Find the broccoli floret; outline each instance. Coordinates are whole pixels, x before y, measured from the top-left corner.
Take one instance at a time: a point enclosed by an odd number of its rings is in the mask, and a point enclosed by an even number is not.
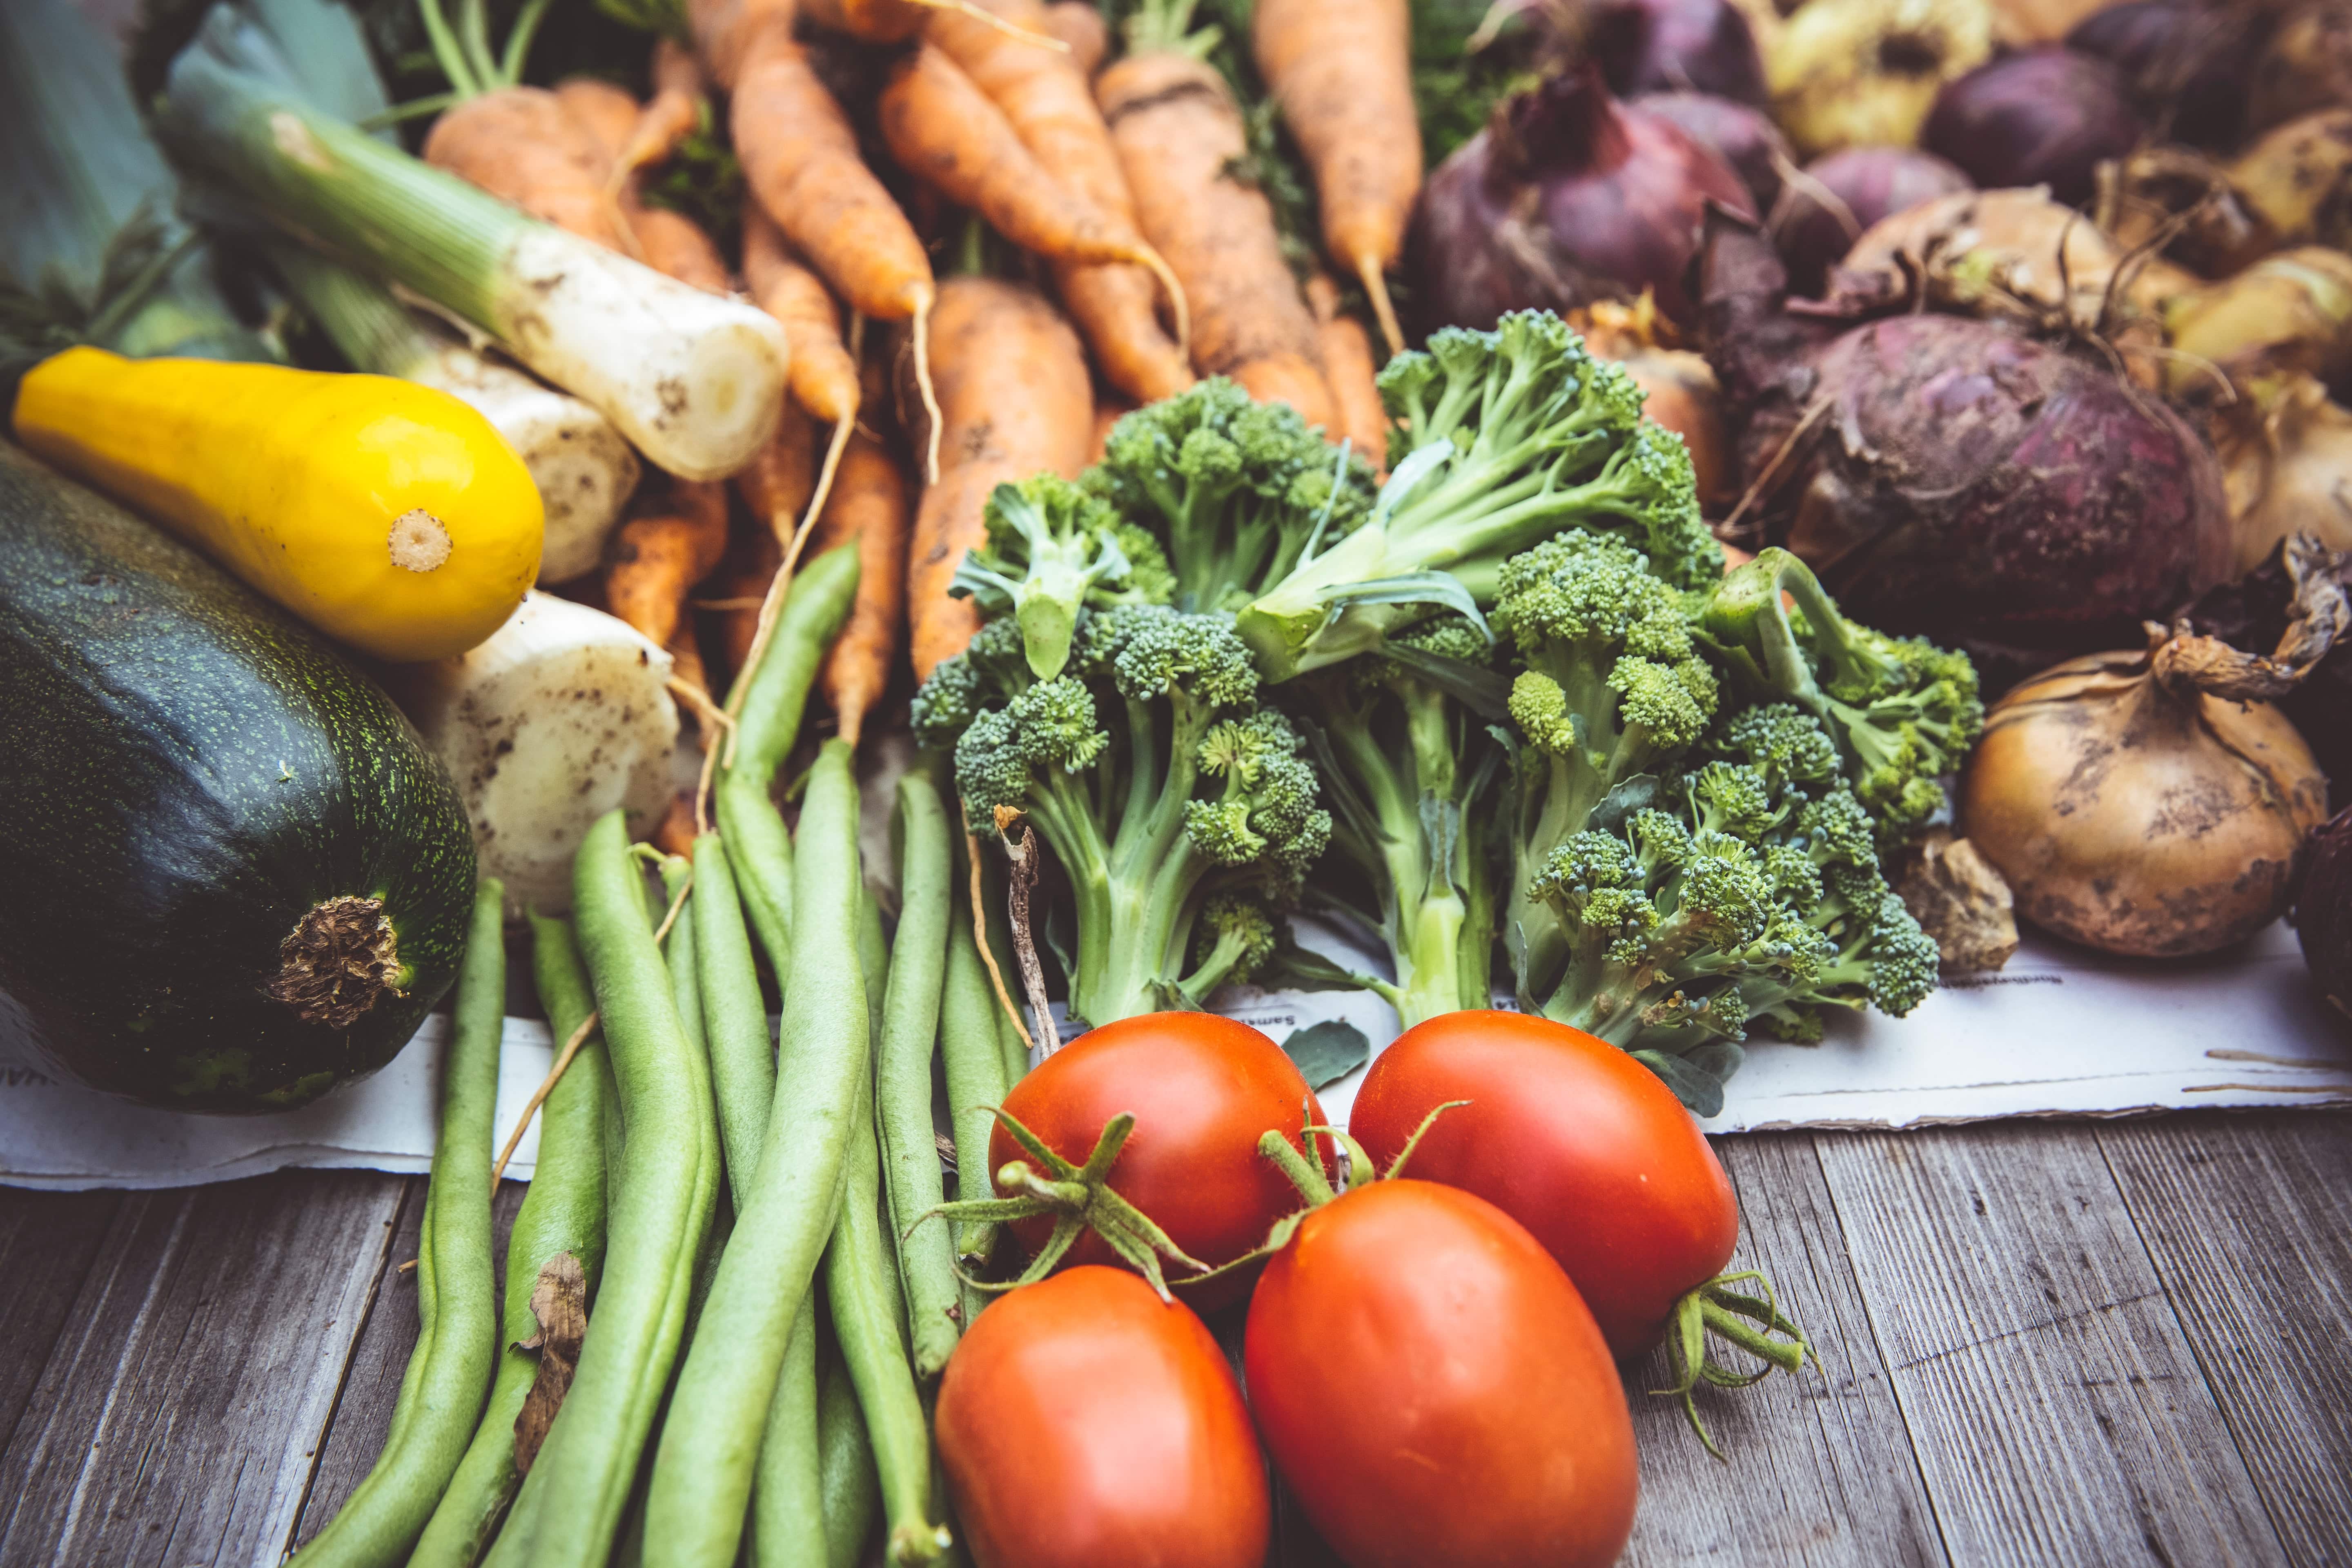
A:
[[[1887,888],[1876,859],[1872,820],[1839,772],[1834,747],[1819,721],[1787,704],[1727,716],[1702,741],[1687,771],[1659,782],[1653,805],[1631,811],[1621,828],[1584,828],[1559,843],[1531,879],[1527,892],[1551,911],[1565,954],[1558,980],[1542,1001],[1546,1013],[1633,1050],[1704,1115],[1719,1107],[1722,1083],[1741,1060],[1738,1044],[1751,1028],[1807,1043],[1821,1038],[1823,1008],[1873,1006],[1900,1016],[1935,986],[1937,950]]]
[[[1282,713],[1257,704],[1257,675],[1227,616],[1184,614],[1160,605],[1131,605],[1078,613],[1066,672],[1036,680],[1025,661],[1009,658],[1002,620],[990,623],[965,654],[940,665],[920,693],[925,724],[935,733],[968,710],[955,750],[956,781],[973,825],[985,830],[999,805],[1026,811],[1064,871],[1076,908],[1071,999],[1074,1012],[1097,1025],[1155,1009],[1176,985],[1197,1002],[1181,967],[1211,900],[1224,896],[1254,900],[1268,918],[1295,900],[1332,830],[1299,736]],[[1245,942],[1202,976],[1212,986],[1257,950]]]
[[[1504,717],[1508,687],[1493,667],[1496,649],[1484,628],[1461,615],[1449,613],[1391,636],[1381,647],[1280,689],[1305,727],[1334,811],[1333,846],[1373,897],[1363,909],[1360,889],[1318,885],[1318,907],[1352,919],[1388,948],[1395,980],[1361,979],[1397,1009],[1406,1027],[1439,1014],[1489,1005],[1494,914],[1491,865],[1497,813],[1492,808],[1504,755],[1491,727]]]
[[[1517,888],[1528,889],[1555,848],[1580,831],[1612,793],[1673,762],[1702,738],[1717,705],[1715,677],[1694,646],[1679,594],[1651,572],[1647,556],[1614,537],[1575,531],[1550,540],[1504,563],[1495,619],[1508,633],[1525,667],[1510,687],[1509,713],[1520,738],[1513,860]],[[1555,926],[1532,894],[1518,900],[1504,928],[1523,992],[1531,997],[1545,989],[1563,958]]]
[[[1888,850],[1908,840],[1946,805],[1940,776],[1957,771],[1982,728],[1983,711],[1976,673],[1967,656],[1917,639],[1889,637],[1846,620],[1801,560],[1775,546],[1726,575],[1697,610],[1699,633],[1738,691],[1753,701],[1790,704],[1825,721],[1843,760],[1843,772],[1875,822],[1879,845]]]
[[[1109,433],[1103,460],[1080,478],[1084,489],[1162,545],[1171,587],[1160,598],[1188,611],[1239,607],[1262,585],[1288,574],[1312,542],[1326,545],[1357,530],[1370,514],[1374,498],[1364,454],[1339,455],[1287,405],[1257,403],[1228,379],[1213,378],[1121,417]]]
[[[1505,559],[1564,529],[1584,528],[1621,535],[1645,552],[1669,586],[1695,590],[1720,575],[1722,553],[1700,518],[1691,462],[1678,437],[1642,416],[1643,392],[1620,365],[1591,357],[1580,337],[1549,311],[1506,314],[1492,332],[1446,329],[1432,335],[1426,352],[1396,355],[1381,374],[1383,399],[1398,421],[1390,453],[1392,470],[1368,526],[1303,561],[1286,577],[1265,587],[1241,615],[1240,628],[1275,681],[1363,652],[1424,603],[1490,602]]]
[[[1194,934],[1194,967],[1179,984],[1186,997],[1202,1002],[1222,984],[1245,984],[1273,958],[1280,943],[1279,922],[1263,900],[1242,894],[1219,894],[1204,901]]]
[[[994,616],[1010,609],[1022,635],[1026,659],[1040,680],[1058,675],[1066,662],[1079,608],[1168,601],[1174,581],[1156,539],[1122,519],[1105,502],[1053,473],[1041,473],[1014,485],[999,484],[984,508],[984,540],[958,566],[950,593],[971,596],[982,610]]]
[[[991,699],[1004,699],[1025,687],[1033,678],[1019,626],[1010,618],[984,622],[964,651],[939,663],[912,697],[911,727],[918,744],[929,749],[950,750]]]

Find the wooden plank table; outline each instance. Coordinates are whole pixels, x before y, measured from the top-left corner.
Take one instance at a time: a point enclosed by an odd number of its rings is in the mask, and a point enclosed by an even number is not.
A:
[[[1720,1140],[1747,1215],[1740,1262],[1768,1270],[1821,1344],[1822,1368],[1705,1404],[1729,1461],[1711,1460],[1649,1389],[1664,1381],[1663,1360],[1626,1373],[1643,1446],[1643,1502],[1627,1564],[2307,1564],[2352,1563],[2352,1118],[2321,1112],[2198,1113],[2106,1123],[2018,1122],[1895,1134],[1788,1132]],[[363,1173],[289,1173],[209,1188],[150,1193],[0,1194],[0,1568],[267,1566],[324,1523],[373,1458],[416,1327],[411,1289],[398,1265],[414,1256],[423,1179]],[[1283,1512],[1271,1562],[1293,1568],[1334,1563],[1294,1510]],[[509,1219],[521,1190],[509,1183],[499,1205]]]

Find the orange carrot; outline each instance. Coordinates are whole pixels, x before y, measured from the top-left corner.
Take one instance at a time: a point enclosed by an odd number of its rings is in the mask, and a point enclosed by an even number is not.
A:
[[[1326,433],[1334,438],[1344,436],[1351,442],[1354,451],[1378,470],[1385,470],[1389,420],[1376,384],[1377,366],[1370,338],[1360,321],[1339,312],[1338,289],[1329,279],[1318,272],[1307,282],[1306,296],[1317,320],[1327,379],[1335,403],[1336,428]]]
[[[1289,401],[1313,426],[1332,424],[1332,402],[1323,377],[1317,328],[1284,258],[1271,205],[1263,194],[1229,177],[1226,167],[1249,153],[1241,111],[1216,69],[1182,51],[1179,41],[1151,40],[1097,77],[1095,89],[1134,197],[1139,228],[1176,270],[1193,310],[1192,363],[1203,374],[1228,374],[1260,399]]]
[[[1105,456],[1109,434],[1118,420],[1135,409],[1137,405],[1115,395],[1098,401],[1096,407],[1087,458],[1088,466],[1099,463]]]
[[[674,794],[652,837],[652,843],[665,854],[690,858],[698,831],[693,791]]]
[[[775,437],[735,479],[738,492],[767,535],[781,547],[790,541],[813,497],[816,468],[813,429],[806,413],[794,403],[789,405]],[[767,583],[763,576],[756,591],[763,591]]]
[[[855,418],[860,403],[857,368],[846,348],[837,305],[821,279],[799,260],[774,223],[754,205],[747,204],[743,220],[743,273],[756,301],[784,326],[792,350],[790,382],[792,395],[807,412],[828,423]]]
[[[1047,469],[1073,477],[1086,464],[1091,429],[1092,394],[1084,353],[1076,333],[1045,300],[1024,285],[982,277],[956,277],[943,282],[935,313],[935,370],[943,417],[933,430],[914,433],[935,439],[943,455],[940,475],[921,494],[906,574],[911,654],[919,678],[963,647],[979,624],[970,599],[951,598],[947,592],[959,563],[982,533],[983,506],[995,487]]]
[[[1053,259],[1075,262],[1124,261],[1142,265],[1162,279],[1177,316],[1179,340],[1185,336],[1186,310],[1181,285],[1124,214],[1106,208],[1061,181],[1024,144],[1007,117],[943,49],[926,43],[898,63],[879,98],[883,137],[901,165],[959,203],[980,213],[996,231],[1024,248]]]
[[[1043,30],[1062,43],[1084,77],[1092,78],[1109,53],[1109,31],[1099,8],[1088,0],[1055,0],[1045,8]]]
[[[515,87],[469,98],[451,107],[436,121],[424,144],[425,160],[555,226],[616,249],[625,248],[618,212],[607,191],[609,160],[592,132],[576,119],[556,93],[536,87]]]
[[[655,645],[668,647],[677,633],[687,595],[719,563],[727,543],[727,493],[724,485],[672,480],[667,490],[640,498],[628,520],[616,531],[604,585],[611,613],[646,635]]]
[[[1017,32],[1015,26],[1001,19],[991,20],[991,10],[970,0],[800,0],[799,13],[819,28],[847,35],[869,44],[899,44],[914,37],[933,15],[953,12],[971,16],[1010,35]],[[1058,53],[1067,47],[1051,35],[1033,29],[1019,34],[1029,47],[1045,47]]]
[[[656,41],[650,70],[656,92],[641,110],[624,145],[611,178],[615,188],[638,171],[666,161],[695,129],[700,118],[703,87],[700,68],[691,52],[666,37]]]
[[[814,555],[850,539],[857,542],[861,572],[851,614],[819,673],[819,688],[836,714],[841,737],[856,747],[866,714],[881,700],[889,679],[905,617],[908,513],[905,479],[896,460],[872,437],[861,432],[852,436],[840,465],[839,476],[805,549]]]
[[[1135,205],[1120,163],[1087,76],[1070,55],[1045,50],[957,12],[933,16],[924,36],[950,58],[1003,115],[1023,145],[1065,188],[1133,235]],[[1162,330],[1154,305],[1159,293],[1147,268],[1131,264],[1081,264],[1063,258],[1053,264],[1059,292],[1110,383],[1143,402],[1175,395],[1194,378],[1182,345]],[[1032,32],[1047,27],[1051,17],[1038,0],[983,0],[993,15]]]
[[[1317,179],[1325,247],[1361,276],[1392,353],[1404,343],[1386,290],[1384,272],[1396,264],[1423,174],[1423,150],[1410,74],[1410,18],[1407,0],[1257,0],[1253,16],[1253,48],[1257,65]]]
[[[730,94],[737,89],[741,73],[763,38],[775,30],[790,37],[795,12],[794,0],[685,0],[686,19],[698,65],[708,80]]]

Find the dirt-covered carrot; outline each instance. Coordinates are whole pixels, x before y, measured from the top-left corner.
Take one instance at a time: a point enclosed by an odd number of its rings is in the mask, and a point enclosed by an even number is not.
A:
[[[1105,454],[1110,431],[1118,420],[1139,405],[1121,397],[1114,395],[1098,400],[1096,408],[1087,459],[1088,466],[1100,462]]]
[[[717,565],[726,548],[727,500],[723,484],[673,480],[668,489],[642,499],[616,533],[604,583],[611,613],[638,630],[659,647],[668,647],[677,633],[688,592]]]
[[[1290,401],[1310,425],[1328,426],[1333,416],[1315,325],[1283,255],[1271,204],[1262,193],[1230,177],[1229,166],[1249,153],[1243,115],[1220,74],[1188,50],[1189,0],[1147,4],[1130,23],[1133,53],[1107,68],[1095,82],[1097,96],[1126,172],[1141,231],[1175,268],[1192,311],[1192,360],[1202,374],[1227,374],[1262,400]]]
[[[594,137],[605,164],[607,198],[621,214],[624,247],[649,266],[675,279],[715,293],[730,293],[732,281],[721,254],[702,227],[682,213],[646,203],[639,195],[637,171],[624,171],[621,160],[646,111],[625,89],[600,79],[574,77],[559,83],[554,90],[564,110]]]
[[[703,100],[703,79],[699,64],[690,50],[667,37],[656,39],[651,55],[651,73],[655,92],[641,109],[619,155],[610,180],[615,188],[640,171],[667,160],[698,124]]]
[[[1073,62],[1084,76],[1092,78],[1109,53],[1109,30],[1099,8],[1088,0],[1055,0],[1045,8],[1043,30],[1065,46]]]
[[[608,161],[591,132],[573,118],[552,91],[536,87],[517,87],[464,100],[436,119],[422,150],[425,160],[553,225],[616,249],[624,249],[617,208],[606,192]]]
[[[847,349],[838,306],[821,279],[799,259],[774,222],[754,205],[747,205],[743,221],[743,271],[746,283],[757,302],[784,326],[793,350],[789,384],[793,399],[820,421],[833,423],[856,416],[860,402],[857,367]]]
[[[1092,393],[1082,346],[1067,322],[1034,289],[983,276],[946,279],[934,315],[935,366],[942,417],[934,431],[917,431],[918,437],[935,438],[941,455],[940,477],[925,489],[918,510],[906,577],[910,649],[919,678],[963,647],[978,626],[977,614],[969,599],[950,598],[948,589],[962,556],[982,535],[983,506],[995,487],[1047,468],[1072,477],[1085,465],[1091,429]]]
[[[1257,65],[1316,177],[1325,247],[1362,279],[1392,353],[1404,347],[1385,285],[1384,271],[1396,264],[1423,174],[1423,149],[1411,79],[1409,0],[1256,0],[1252,21],[1252,45]]]
[[[756,635],[759,602],[766,593],[790,540],[812,500],[816,470],[814,435],[806,411],[789,399],[776,437],[735,479],[736,490],[754,518],[754,526],[735,540],[707,596],[730,603],[719,625],[730,671],[740,670]]]
[[[858,587],[848,623],[835,641],[819,675],[819,689],[836,714],[840,735],[854,747],[858,743],[864,718],[880,700],[888,683],[905,620],[906,565],[909,516],[905,479],[896,459],[870,437],[860,431],[850,436],[834,487],[805,548],[813,554],[854,539],[861,557]]]
[[[1088,81],[1088,72],[1066,53],[1044,49],[961,13],[940,13],[929,21],[925,37],[952,58],[1003,115],[1025,149],[1066,189],[1131,233],[1136,215],[1127,179]],[[1192,372],[1182,345],[1162,328],[1156,308],[1163,289],[1145,268],[1130,263],[1085,264],[1061,258],[1054,263],[1057,289],[1110,383],[1143,402],[1176,395],[1192,383]],[[985,0],[992,13],[1031,32],[1046,28],[1051,18],[1037,0]]]
[[[1051,168],[1024,144],[1010,120],[944,49],[926,43],[900,60],[880,95],[879,112],[884,139],[901,165],[958,203],[981,214],[996,231],[1023,248],[1054,260],[1074,262],[1123,261],[1146,267],[1162,280],[1177,316],[1181,339],[1186,313],[1182,289],[1167,265],[1146,243],[1124,214],[1106,208],[1060,178],[1060,164]]]
[[[1344,437],[1351,442],[1354,450],[1377,470],[1386,470],[1388,418],[1376,384],[1376,359],[1370,337],[1360,321],[1340,312],[1338,289],[1328,278],[1318,273],[1308,279],[1305,293],[1317,321],[1328,384],[1334,400],[1334,423],[1325,434],[1335,442]]]

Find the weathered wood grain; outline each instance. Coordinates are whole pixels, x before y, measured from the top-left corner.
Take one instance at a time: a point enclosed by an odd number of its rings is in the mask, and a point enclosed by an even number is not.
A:
[[[2104,1126],[2096,1133],[2143,1241],[2147,1245],[2291,1560],[2309,1566],[2352,1562],[2352,1354],[2344,1337],[2352,1315],[2352,1117],[2270,1113],[2215,1112]]]
[[[2035,1565],[2271,1563],[2284,1562],[2283,1548],[2088,1126],[2012,1124],[1903,1134],[1815,1134],[1816,1147],[1946,1545],[1955,1563]]]
[[[1727,1458],[1714,1459],[1689,1431],[1678,1402],[1649,1394],[1671,1381],[1664,1352],[1628,1370],[1626,1385],[1642,1459],[1643,1496],[1624,1563],[1630,1568],[1659,1568],[1701,1561],[1830,1568],[1940,1568],[1947,1559],[1811,1133],[1799,1132],[1716,1141],[1740,1196],[1743,1235],[1731,1268],[1765,1272],[1787,1311],[1813,1342],[1822,1364],[1792,1378],[1778,1373],[1744,1391],[1700,1390],[1700,1413]]]
[[[322,1530],[372,1468],[383,1447],[403,1378],[419,1334],[414,1270],[402,1268],[416,1258],[427,1183],[423,1176],[408,1177],[404,1204],[373,1288],[373,1302],[352,1350],[342,1388],[326,1421],[311,1485],[294,1537],[299,1543]],[[504,1246],[528,1184],[510,1180],[500,1183],[493,1201],[493,1237],[502,1299]]]
[[[0,1564],[175,1568],[275,1562],[310,1477],[313,1436],[321,1429],[400,1196],[401,1179],[365,1173],[289,1173],[213,1187],[123,1195],[31,1398],[0,1460]]]
[[[108,1230],[123,1201],[121,1193],[47,1194],[26,1203],[0,1202],[0,1452],[5,1449],[66,1326]]]

